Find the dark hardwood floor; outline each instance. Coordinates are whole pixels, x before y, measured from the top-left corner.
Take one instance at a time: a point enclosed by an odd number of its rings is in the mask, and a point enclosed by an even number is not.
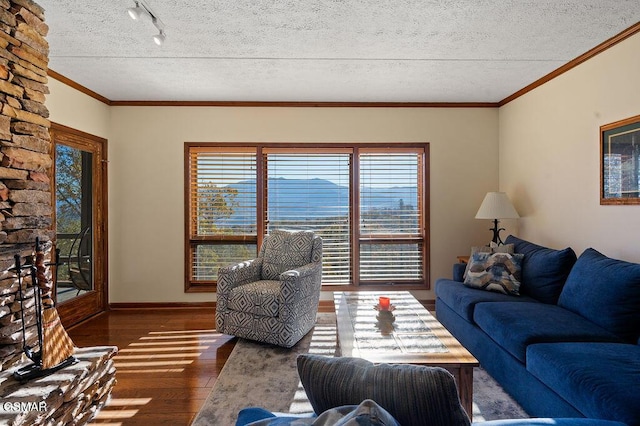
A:
[[[119,347],[119,354],[115,357],[117,383],[114,388],[110,402],[101,411],[92,424],[127,425],[189,425],[202,405],[235,344],[235,338],[215,333],[214,312],[211,308],[190,308],[186,309],[169,309],[115,310],[100,315],[68,330],[70,335],[77,347],[113,345]]]

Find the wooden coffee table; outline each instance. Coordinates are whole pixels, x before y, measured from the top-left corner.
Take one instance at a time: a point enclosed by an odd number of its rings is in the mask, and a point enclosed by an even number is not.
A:
[[[473,368],[479,365],[478,361],[462,346],[428,310],[407,291],[386,291],[384,292],[334,292],[334,300],[336,308],[338,345],[341,356],[359,357],[375,363],[406,364],[416,364],[442,367],[448,370],[455,377],[462,406],[471,418],[472,415],[473,379]],[[391,305],[396,308],[392,312],[394,319],[392,323],[388,318],[388,313],[380,315],[376,308],[379,296],[388,296],[391,300]]]

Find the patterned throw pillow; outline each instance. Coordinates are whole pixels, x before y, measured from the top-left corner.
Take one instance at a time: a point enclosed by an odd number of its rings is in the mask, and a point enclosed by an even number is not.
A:
[[[488,246],[476,246],[471,248],[471,253],[470,258],[476,253],[482,252],[483,253],[507,253],[514,254],[514,244],[509,244],[497,245],[493,242]],[[464,273],[463,278],[466,278],[468,272],[470,267],[470,262],[468,262],[465,269]]]
[[[469,270],[464,281],[465,286],[514,295],[519,295],[522,259],[525,256],[521,254],[501,253],[476,253],[471,256],[469,263]]]

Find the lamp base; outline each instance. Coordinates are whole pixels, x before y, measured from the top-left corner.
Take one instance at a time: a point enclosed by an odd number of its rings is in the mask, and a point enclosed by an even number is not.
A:
[[[493,228],[489,228],[493,233],[492,242],[498,245],[504,245],[504,243],[501,238],[500,235],[500,231],[505,230],[505,228],[500,228],[498,227],[499,221],[498,219],[494,219],[494,224]]]

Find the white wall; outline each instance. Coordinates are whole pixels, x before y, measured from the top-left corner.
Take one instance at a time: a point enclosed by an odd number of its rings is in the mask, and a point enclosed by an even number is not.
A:
[[[184,142],[248,141],[307,142],[335,142],[354,141],[377,142],[430,142],[431,264],[431,281],[451,274],[451,266],[458,254],[467,254],[470,245],[484,243],[490,238],[489,223],[472,219],[485,193],[496,189],[498,184],[498,111],[491,108],[431,108],[427,109],[379,108],[284,108],[146,107],[112,107],[109,130],[110,162],[110,302],[181,302],[214,300],[214,294],[185,294],[183,290],[184,221]],[[432,291],[419,294],[421,298],[434,298]]]
[[[109,137],[110,119],[110,107],[104,103],[92,98],[81,92],[53,78],[49,78],[48,86],[51,93],[46,98],[46,105],[50,113],[50,120],[55,123],[64,125],[93,135],[108,139]]]
[[[557,248],[572,246],[578,255],[586,248],[593,247],[611,257],[640,262],[640,245],[638,241],[640,226],[640,206],[603,206],[599,204],[600,169],[599,126],[640,114],[640,33],[630,38],[499,109],[500,188],[508,193],[522,217],[518,222],[518,235],[533,242]]]

